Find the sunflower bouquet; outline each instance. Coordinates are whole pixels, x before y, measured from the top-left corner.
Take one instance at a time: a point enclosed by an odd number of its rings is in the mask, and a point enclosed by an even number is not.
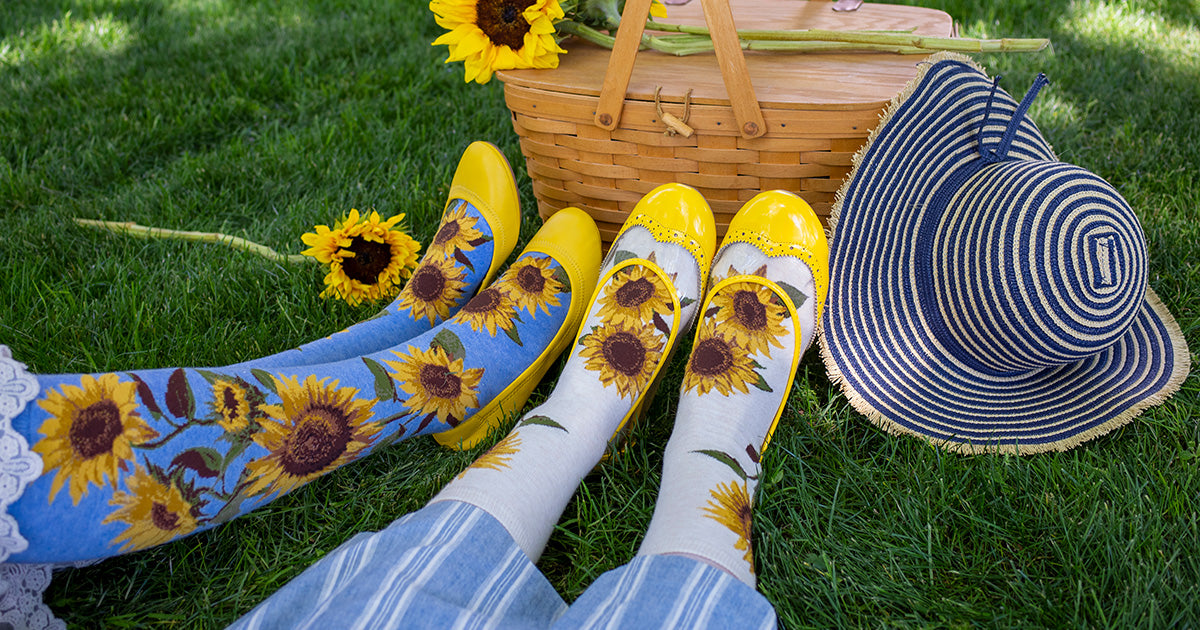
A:
[[[429,6],[438,24],[447,31],[432,43],[450,48],[446,63],[464,61],[466,82],[488,83],[496,70],[531,68],[557,68],[559,55],[568,53],[561,44],[572,36],[611,49],[626,0],[431,0]],[[802,52],[861,51],[925,54],[941,50],[965,52],[1034,52],[1044,50],[1051,43],[1045,39],[1008,39],[990,40],[918,36],[909,31],[837,31],[806,29],[802,30],[738,30],[742,49]],[[657,0],[653,0],[641,43],[643,47],[678,56],[713,52],[710,30],[700,26],[663,23],[653,18],[667,18],[666,8]]]

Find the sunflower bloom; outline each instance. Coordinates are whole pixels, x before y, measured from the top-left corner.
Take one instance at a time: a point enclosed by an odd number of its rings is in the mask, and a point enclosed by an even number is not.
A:
[[[450,321],[454,323],[462,323],[469,324],[472,330],[477,332],[486,328],[490,337],[495,337],[497,329],[510,329],[513,325],[513,321],[517,314],[515,305],[507,293],[493,286],[480,292],[463,306],[459,311]]]
[[[211,408],[219,417],[217,421],[222,428],[231,433],[242,430],[248,425],[251,406],[246,397],[246,390],[239,384],[231,380],[219,379],[213,383],[213,399],[209,404]]]
[[[753,369],[753,364],[748,352],[724,338],[717,330],[718,324],[711,318],[706,318],[702,324],[686,368],[682,388],[685,393],[696,389],[697,394],[702,395],[714,389],[724,396],[730,396],[735,389],[743,393],[748,393],[748,385],[755,385],[759,380],[759,376]]]
[[[439,25],[449,31],[433,41],[433,45],[446,45],[450,48],[447,62],[465,61],[465,82],[488,83],[494,71],[518,68],[555,68],[558,64],[558,55],[567,52],[557,45],[554,22],[563,18],[564,13],[557,0],[432,0],[429,6]]]
[[[598,301],[602,307],[603,318],[612,323],[634,327],[644,326],[650,323],[656,312],[661,316],[667,316],[673,313],[672,293],[660,277],[648,268],[641,266],[629,266],[615,273],[614,281],[607,283],[603,295]]]
[[[434,236],[426,250],[426,254],[447,257],[452,256],[455,251],[467,252],[475,249],[477,243],[485,236],[483,232],[477,228],[478,218],[470,216],[467,212],[467,202],[458,200],[454,208],[445,214],[437,232]]]
[[[412,319],[427,318],[430,324],[435,324],[449,316],[450,309],[463,295],[466,284],[464,280],[465,269],[456,265],[453,258],[434,258],[426,257],[402,291],[398,300],[397,310],[409,309]]]
[[[356,459],[372,445],[380,427],[372,421],[374,400],[357,399],[358,390],[354,388],[339,388],[337,380],[320,379],[310,375],[301,384],[297,377],[275,377],[275,386],[282,403],[260,407],[270,417],[262,420],[262,432],[255,434],[254,441],[270,453],[247,464],[247,471],[252,482],[246,491],[248,495],[279,492],[286,493],[329,471]]]
[[[330,266],[324,281],[327,286],[321,297],[338,297],[353,305],[393,297],[399,290],[401,280],[410,276],[416,264],[419,244],[400,228],[396,227],[405,217],[401,213],[384,221],[376,211],[365,217],[353,208],[347,218],[331,230],[325,226],[316,226],[316,232],[302,235],[303,242],[311,247],[302,253]]]
[[[159,434],[149,427],[137,413],[136,382],[120,382],[116,374],[108,373],[97,378],[86,374],[82,376],[80,386],[63,385],[60,390],[52,390],[37,404],[51,416],[38,429],[44,437],[31,448],[42,457],[45,475],[57,468],[48,500],[52,503],[59,492],[69,480],[69,492],[75,505],[86,495],[89,485],[103,486],[106,478],[112,487],[116,488],[119,469],[134,459],[132,447],[157,438]]]
[[[508,462],[520,449],[521,442],[519,436],[515,433],[507,436],[496,444],[487,452],[460,473],[456,478],[462,479],[470,469],[489,469],[500,471],[509,467]]]
[[[657,336],[653,327],[625,327],[606,323],[585,336],[580,354],[586,359],[585,368],[599,373],[602,384],[606,387],[612,385],[616,387],[619,395],[634,398],[647,387],[662,356],[665,343]]]
[[[567,290],[563,282],[556,279],[551,257],[539,258],[530,256],[522,259],[512,266],[501,280],[509,290],[509,294],[518,310],[524,309],[534,316],[539,307],[548,315],[550,307],[557,307],[561,304],[557,295]]]
[[[750,499],[745,482],[741,483],[719,483],[716,489],[710,490],[711,498],[704,510],[706,516],[718,522],[738,536],[734,548],[745,551],[744,558],[750,566],[751,573],[753,573],[753,558],[750,540],[751,535],[752,512]]]
[[[712,297],[711,306],[718,309],[716,318],[722,331],[730,341],[743,347],[751,354],[761,354],[770,357],[770,345],[783,349],[779,339],[789,333],[782,323],[788,311],[768,287],[749,282],[733,284]]]
[[[454,426],[463,420],[467,409],[478,407],[478,386],[484,374],[484,368],[464,369],[464,361],[460,358],[452,360],[441,347],[434,347],[426,351],[409,345],[408,354],[392,351],[401,361],[384,361],[388,366],[395,370],[391,375],[409,396],[405,403],[411,411],[420,416],[435,414],[439,421]]]
[[[123,523],[128,527],[112,541],[113,546],[122,542],[121,552],[136,551],[165,543],[192,532],[197,526],[192,504],[185,499],[178,487],[173,484],[165,484],[139,466],[126,482],[128,491],[116,490],[109,504],[120,508],[102,520],[102,524]]]

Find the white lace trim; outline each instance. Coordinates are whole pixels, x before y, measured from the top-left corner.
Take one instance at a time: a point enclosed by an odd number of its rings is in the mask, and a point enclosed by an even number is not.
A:
[[[42,473],[42,462],[40,457],[31,451],[25,438],[12,428],[12,422],[24,409],[27,403],[35,398],[39,391],[37,380],[25,370],[25,365],[14,360],[8,347],[0,344],[0,563],[12,554],[24,551],[29,543],[20,535],[17,522],[7,511],[9,506],[21,496],[26,486]]]
[[[7,513],[8,506],[20,498],[26,486],[40,475],[43,467],[41,458],[30,450],[27,440],[12,427],[12,422],[39,393],[38,381],[26,371],[25,365],[13,359],[8,347],[0,344],[0,623],[21,630],[65,630],[65,623],[57,618],[43,602],[43,594],[51,581],[51,564],[11,564],[3,562],[11,555],[25,550],[29,544],[20,534],[16,520]]]
[[[43,602],[42,595],[50,583],[52,564],[8,564],[0,564],[0,624],[10,624],[12,628],[19,630],[66,630],[66,624],[55,616]]]

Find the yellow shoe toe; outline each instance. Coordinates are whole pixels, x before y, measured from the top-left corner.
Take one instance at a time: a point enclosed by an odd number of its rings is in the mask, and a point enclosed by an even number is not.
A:
[[[760,193],[745,203],[730,223],[721,247],[736,242],[746,242],[756,245],[768,255],[792,255],[804,260],[809,264],[817,288],[817,313],[821,313],[825,297],[824,287],[828,287],[828,245],[823,226],[810,205],[799,196],[787,191],[773,190]]]
[[[454,199],[463,199],[479,210],[492,229],[494,241],[493,260],[481,286],[488,286],[515,246],[519,236],[521,219],[518,193],[513,172],[503,153],[489,142],[477,141],[470,144],[463,153],[451,183],[447,205]]]
[[[619,242],[622,234],[636,225],[650,230],[658,241],[676,243],[691,251],[700,267],[701,278],[707,278],[709,265],[712,260],[716,244],[716,225],[710,206],[699,192],[688,186],[676,182],[659,186],[643,197],[634,208],[614,242]]]

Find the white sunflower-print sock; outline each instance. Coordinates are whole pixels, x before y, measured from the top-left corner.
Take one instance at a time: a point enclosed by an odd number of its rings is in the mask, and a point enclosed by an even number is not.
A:
[[[648,392],[677,341],[688,331],[697,309],[705,275],[696,250],[654,237],[662,232],[646,217],[647,225],[629,227],[614,244],[601,269],[600,283],[570,357],[551,395],[543,404],[527,413],[508,435],[451,482],[432,501],[456,500],[476,505],[498,519],[530,558],[536,562],[564,508],[583,478],[601,458],[621,423],[634,412],[635,405],[648,402]]]
[[[768,257],[752,244],[737,243],[724,247],[714,263],[712,284],[701,313],[697,333],[685,373],[674,429],[665,452],[663,476],[656,508],[638,555],[677,554],[697,558],[724,570],[750,585],[755,584],[751,543],[751,516],[753,499],[760,472],[759,459],[790,390],[796,364],[813,339],[817,309],[813,276],[804,261],[790,256]],[[789,312],[784,295],[796,306],[795,315]]]

